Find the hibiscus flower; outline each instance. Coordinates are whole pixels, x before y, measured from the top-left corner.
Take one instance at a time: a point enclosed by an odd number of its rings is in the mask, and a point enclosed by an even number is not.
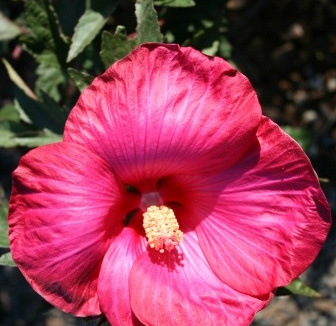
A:
[[[262,115],[256,94],[246,77],[220,58],[206,56],[191,48],[160,44],[144,44],[113,65],[83,92],[66,122],[63,142],[42,146],[25,155],[14,173],[9,216],[10,238],[12,255],[23,274],[34,289],[54,306],[78,316],[92,316],[104,313],[111,325],[144,325],[233,326],[250,324],[255,313],[271,300],[277,287],[286,285],[303,272],[314,259],[324,243],[330,224],[330,211],[310,162],[299,146],[275,124]]]

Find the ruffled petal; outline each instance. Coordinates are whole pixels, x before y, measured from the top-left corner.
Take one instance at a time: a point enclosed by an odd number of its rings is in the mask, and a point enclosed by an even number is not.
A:
[[[68,143],[57,143],[32,150],[21,159],[19,166],[13,174],[13,188],[10,201],[9,218],[9,234],[12,255],[20,270],[34,289],[53,305],[65,311],[81,316],[96,315],[101,313],[97,295],[97,281],[101,262],[111,240],[122,229],[122,217],[119,208],[121,193],[113,172],[101,158],[79,145]]]
[[[250,324],[256,311],[262,309],[274,295],[270,294],[257,298],[239,293],[220,281],[210,268],[198,244],[196,235],[193,231],[185,234],[184,242],[173,251],[162,254],[154,250],[150,249],[136,259],[130,274],[130,286],[131,304],[133,312],[145,325],[152,326],[160,325],[171,326],[206,326],[210,325],[227,326],[246,326]]]
[[[322,247],[329,229],[331,220],[329,207],[308,158],[295,142],[278,127],[267,118],[263,118],[257,134],[258,142],[242,160],[224,173],[204,180],[199,189],[195,189],[195,205],[194,216],[198,224],[196,228],[200,244],[210,265],[221,280],[233,288],[246,294],[257,295],[271,291],[277,287],[286,285],[303,272],[312,262]]]
[[[111,164],[124,182],[134,184],[140,180],[157,178],[177,173],[190,173],[194,171],[223,169],[237,161],[249,146],[257,129],[261,116],[261,110],[255,93],[246,77],[237,71],[221,58],[207,56],[191,48],[187,48],[172,44],[146,44],[139,47],[124,59],[114,64],[85,90],[71,113],[65,127],[64,139],[88,146],[90,150],[98,154]]]
[[[112,243],[103,261],[98,282],[98,295],[102,311],[106,316],[111,325],[116,326],[139,326],[143,325],[135,316],[132,312],[130,303],[129,284],[129,274],[135,260],[146,248],[146,241],[144,237],[140,235],[133,227],[126,227],[115,239]]]

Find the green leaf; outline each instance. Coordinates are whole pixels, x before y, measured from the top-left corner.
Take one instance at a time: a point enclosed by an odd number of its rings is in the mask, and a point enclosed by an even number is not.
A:
[[[308,286],[304,284],[304,282],[298,278],[297,278],[288,285],[284,287],[278,289],[277,295],[281,295],[288,294],[288,290],[290,294],[294,294],[309,297],[316,298],[320,297],[320,294],[316,291]]]
[[[37,99],[37,97],[26,84],[22,79],[16,72],[6,59],[2,59],[8,74],[13,83],[18,87],[29,97],[33,99]]]
[[[116,30],[115,34],[105,31],[103,31],[102,36],[101,52],[100,53],[101,59],[106,69],[112,64],[116,61],[124,57],[136,47],[136,41],[132,39],[127,38],[126,30],[124,26],[118,26]]]
[[[44,93],[41,93],[41,101],[36,101],[32,99],[25,95],[26,94],[16,87],[15,91],[16,97],[15,105],[21,116],[21,119],[29,123],[29,122],[40,129],[48,129],[56,134],[62,134],[67,116],[67,112],[57,105],[49,96]]]
[[[10,104],[5,106],[0,109],[0,123],[4,121],[7,121],[20,122],[20,117],[16,109],[14,104]]]
[[[91,2],[91,9],[94,11],[98,12],[104,16],[104,17],[108,17],[109,16],[113,13],[120,1],[121,0],[95,0]]]
[[[35,84],[35,91],[39,96],[41,91],[47,93],[56,101],[60,101],[61,95],[59,87],[66,82],[65,73],[65,61],[68,50],[68,39],[63,33],[60,26],[56,12],[52,5],[50,0],[26,0],[25,5],[24,16],[28,32],[20,37],[20,41],[24,49],[32,55],[39,64],[36,70],[38,77]]]
[[[58,102],[61,99],[60,86],[66,82],[66,79],[63,72],[55,53],[49,50],[47,50],[42,53],[35,56],[36,60],[40,63],[36,70],[36,74],[38,75],[38,79],[36,80],[35,87],[36,92],[39,96],[43,92],[47,94],[54,100]]]
[[[42,0],[26,0],[25,3],[24,12],[24,16],[27,26],[29,29],[29,33],[25,34],[22,39],[27,43],[38,43],[40,49],[46,47],[54,50],[55,45],[51,36],[48,21],[48,16],[45,10],[44,5]]]
[[[70,48],[66,61],[69,62],[79,55],[83,51],[85,47],[91,43],[98,34],[102,28],[105,24],[107,19],[101,14],[97,12],[90,10],[86,10],[84,14],[81,17],[77,25],[76,25],[74,34],[72,38],[72,42]]]
[[[228,39],[223,36],[220,36],[219,39],[219,55],[222,57],[227,58],[231,58],[232,52],[232,46]]]
[[[135,6],[135,12],[137,20],[137,27],[136,29],[137,33],[136,40],[137,44],[141,44],[147,42],[163,42],[163,35],[161,34],[156,10],[154,8],[152,0],[137,0]]]
[[[8,214],[8,203],[6,199],[5,200],[4,192],[2,188],[0,188],[0,247],[7,248],[9,247],[8,230],[7,216]]]
[[[16,267],[16,265],[14,261],[10,252],[9,252],[7,253],[6,253],[0,256],[0,265],[7,266]]]
[[[0,12],[0,41],[10,40],[18,36],[23,33],[23,31],[20,27],[10,20]]]
[[[195,2],[192,0],[155,0],[154,3],[154,5],[159,6],[176,7],[190,7],[195,6]]]
[[[59,101],[61,98],[59,87],[66,82],[65,73],[65,61],[68,50],[68,39],[62,32],[57,15],[52,5],[50,0],[26,0],[25,5],[24,16],[28,32],[20,37],[20,41],[24,49],[32,55],[39,64],[36,72],[38,76],[35,86],[36,92],[39,96],[41,91],[48,93],[55,101]]]
[[[44,5],[45,11],[47,15],[49,28],[50,33],[54,42],[54,52],[56,55],[61,66],[65,62],[66,54],[68,50],[68,38],[63,34],[59,21],[57,14],[52,4],[51,0],[44,0]]]
[[[22,122],[19,123],[11,121],[0,121],[0,147],[5,148],[11,148],[21,146],[32,148],[47,144],[52,143],[58,142],[62,140],[62,136],[54,133],[47,129],[39,130],[33,129],[33,127]]]
[[[303,149],[303,150],[307,151],[311,142],[313,138],[313,135],[311,131],[302,129],[302,128],[297,127],[285,126],[281,126],[282,129],[293,138],[294,138]]]
[[[100,55],[105,67],[108,68],[111,64],[127,55],[130,52],[138,45],[147,42],[163,42],[163,35],[161,34],[158,22],[157,14],[153,6],[152,0],[136,0],[136,8],[135,12],[137,20],[137,29],[136,27],[137,34],[134,39],[129,39],[127,36],[126,30],[124,26],[118,26],[114,34],[104,31],[102,34],[102,42]]]
[[[202,52],[207,55],[210,56],[215,56],[217,53],[219,49],[219,41],[217,40],[215,40],[210,47],[206,48],[203,49]]]
[[[23,132],[27,131],[25,130],[27,129],[21,128],[22,126],[18,123],[10,121],[0,121],[0,146],[3,148],[10,148],[17,147],[17,143],[15,141],[16,133]]]
[[[72,68],[69,68],[68,71],[69,75],[76,85],[81,92],[90,84],[94,78],[94,77],[84,72],[82,72]]]
[[[24,16],[29,32],[21,37],[20,39],[26,49],[34,56],[43,52],[47,49],[54,52],[61,66],[65,63],[65,58],[68,47],[68,39],[62,32],[58,19],[58,17],[52,5],[50,0],[25,0]]]

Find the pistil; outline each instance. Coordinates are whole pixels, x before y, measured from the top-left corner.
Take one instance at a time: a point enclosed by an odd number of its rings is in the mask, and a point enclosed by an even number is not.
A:
[[[159,207],[154,205],[149,207],[148,207],[145,213],[143,213],[143,225],[150,247],[162,253],[166,250],[169,251],[173,250],[183,239],[183,232],[179,229],[179,225],[173,210],[163,205]]]

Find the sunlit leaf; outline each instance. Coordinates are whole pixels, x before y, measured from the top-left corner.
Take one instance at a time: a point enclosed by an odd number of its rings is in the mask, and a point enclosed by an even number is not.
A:
[[[220,36],[219,39],[219,48],[218,55],[225,58],[230,58],[232,53],[232,45],[229,41],[228,39],[223,36]]]
[[[25,124],[22,122],[4,121],[0,121],[0,147],[5,148],[11,148],[20,146],[32,148],[47,144],[52,143],[58,142],[62,140],[62,135],[56,134],[47,129],[39,130],[33,129],[33,126]]]
[[[319,177],[319,181],[322,183],[329,183],[330,181],[330,179],[321,177]]]
[[[102,34],[102,39],[101,50],[100,54],[102,61],[104,64],[105,68],[108,68],[111,64],[127,55],[128,53],[136,47],[136,41],[133,39],[128,39],[127,36],[125,27],[121,26],[118,26],[115,33],[113,34],[104,30]]]
[[[277,292],[277,295],[285,295],[294,294],[309,297],[315,298],[320,297],[320,294],[316,291],[305,284],[304,283],[301,279],[297,278],[288,285],[284,287],[279,288]]]
[[[24,16],[30,32],[24,35],[20,38],[26,49],[34,56],[43,52],[47,49],[53,51],[61,65],[65,61],[68,45],[68,41],[66,37],[62,32],[58,19],[58,17],[54,9],[50,0],[25,0]]]
[[[7,121],[11,121],[18,122],[20,121],[20,117],[16,109],[14,104],[10,104],[5,106],[0,109],[0,122]]]
[[[76,25],[74,34],[72,38],[72,42],[70,48],[66,61],[69,62],[75,58],[79,54],[83,51],[86,46],[90,44],[100,31],[105,24],[107,19],[99,13],[91,10],[86,10],[84,14],[81,17],[77,25]]]
[[[19,134],[25,134],[28,132],[32,132],[26,127],[19,123],[11,121],[0,121],[0,147],[5,148],[11,148],[16,147],[18,146],[15,140],[16,135]]]
[[[28,32],[20,37],[20,41],[24,50],[28,52],[34,57],[38,64],[36,71],[38,77],[35,84],[35,90],[38,96],[41,91],[45,92],[56,101],[61,100],[61,95],[59,87],[66,82],[65,73],[65,61],[68,50],[68,39],[62,32],[55,9],[53,8],[51,0],[25,0],[24,15],[25,21]]]
[[[10,20],[0,12],[0,41],[3,41],[12,39],[16,37],[22,33],[24,31],[19,26]]]
[[[8,230],[7,216],[8,214],[8,203],[6,199],[5,200],[4,192],[2,188],[0,188],[0,247],[7,248],[9,247]]]
[[[91,83],[94,77],[84,72],[82,72],[72,68],[69,68],[68,71],[69,75],[76,85],[81,92]]]
[[[7,253],[6,253],[0,256],[0,265],[7,266],[15,267],[16,265],[14,261],[13,260],[12,256],[10,252],[9,252]]]
[[[13,83],[18,87],[29,97],[33,99],[37,99],[37,97],[31,90],[17,73],[14,69],[9,63],[6,59],[2,59],[3,62],[5,66],[9,76]]]
[[[118,26],[114,34],[106,31],[102,32],[102,42],[100,55],[105,67],[108,68],[111,64],[127,55],[131,51],[138,45],[147,42],[163,42],[163,36],[160,31],[157,14],[153,6],[152,0],[136,0],[136,8],[135,12],[137,20],[136,36],[131,39],[127,36],[126,29],[122,26]]]
[[[152,0],[137,0],[135,6],[135,12],[137,19],[137,27],[136,29],[137,33],[136,38],[137,44],[141,44],[147,42],[163,42],[163,35],[161,34],[156,10],[154,9]]]
[[[35,135],[30,137],[26,136],[16,136],[14,139],[18,147],[19,146],[33,148],[44,145],[58,142],[62,141],[62,136],[60,135],[55,134],[48,130],[45,130],[41,131]]]
[[[219,49],[219,41],[217,40],[215,41],[214,41],[210,47],[202,49],[202,52],[207,55],[210,56],[215,56],[217,53]]]
[[[195,2],[192,0],[155,0],[154,3],[154,5],[160,6],[177,7],[190,7],[195,6]]]
[[[40,97],[41,92],[48,94],[51,98],[58,102],[61,99],[60,86],[65,83],[66,79],[63,72],[55,53],[51,51],[47,50],[42,53],[36,56],[36,60],[40,63],[36,70],[36,74],[38,75],[38,79],[36,80],[35,87],[37,93]]]

